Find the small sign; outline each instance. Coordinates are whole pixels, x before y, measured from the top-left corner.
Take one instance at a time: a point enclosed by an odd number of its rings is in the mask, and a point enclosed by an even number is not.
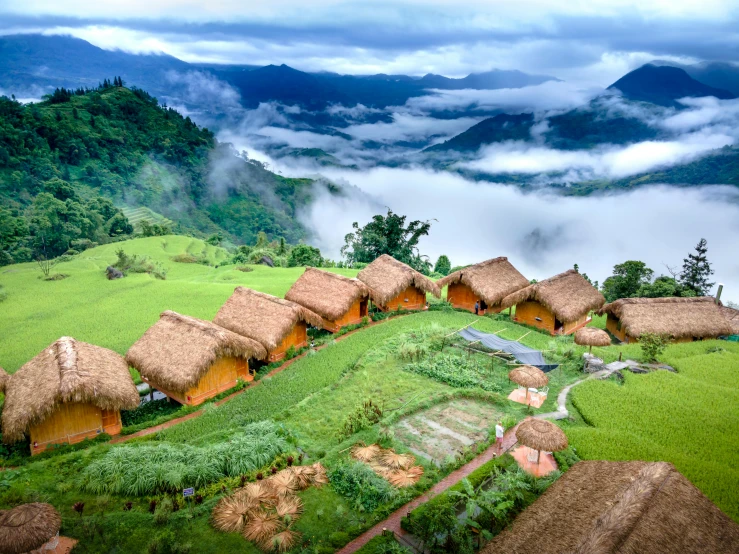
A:
[[[194,488],[187,488],[183,489],[183,497],[189,497],[194,495]]]

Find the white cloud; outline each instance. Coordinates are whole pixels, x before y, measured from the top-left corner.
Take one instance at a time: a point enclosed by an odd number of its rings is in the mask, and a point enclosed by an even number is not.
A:
[[[411,141],[426,139],[430,137],[437,137],[436,142],[445,140],[464,131],[479,122],[482,118],[461,117],[454,119],[439,119],[407,113],[396,113],[392,115],[393,121],[389,123],[384,122],[357,124],[342,129],[343,132],[361,140],[369,140],[381,142]]]

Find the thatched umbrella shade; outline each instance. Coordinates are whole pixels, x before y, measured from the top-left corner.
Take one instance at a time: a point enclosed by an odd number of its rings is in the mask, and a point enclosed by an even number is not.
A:
[[[574,341],[578,345],[589,346],[592,353],[592,346],[609,346],[611,343],[611,339],[607,332],[597,328],[585,327],[576,331]]]
[[[526,365],[522,365],[509,372],[509,379],[515,383],[526,388],[526,399],[528,404],[529,398],[529,394],[528,390],[530,387],[539,388],[548,384],[548,378],[544,372],[534,366]]]
[[[54,507],[45,503],[28,503],[6,511],[0,512],[0,554],[18,554],[32,551],[39,548],[58,534],[61,524],[61,517]]]
[[[517,427],[516,434],[517,441],[521,444],[537,451],[537,465],[539,461],[539,453],[543,450],[549,452],[560,451],[566,449],[568,445],[568,441],[564,432],[556,425],[546,420],[533,418],[528,418]]]

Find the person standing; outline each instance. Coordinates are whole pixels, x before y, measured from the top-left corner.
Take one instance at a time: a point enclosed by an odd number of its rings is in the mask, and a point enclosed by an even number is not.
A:
[[[502,425],[501,421],[498,421],[495,427],[496,441],[496,445],[501,446],[502,444],[503,439],[505,431],[504,427]]]
[[[479,310],[480,306],[479,301],[476,301],[475,305],[474,306],[475,315],[479,315]]]

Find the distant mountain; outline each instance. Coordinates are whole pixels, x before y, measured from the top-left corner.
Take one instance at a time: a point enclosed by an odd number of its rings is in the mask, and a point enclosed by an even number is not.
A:
[[[694,79],[683,69],[669,66],[658,66],[647,64],[629,73],[611,85],[608,89],[617,89],[628,99],[638,101],[648,102],[664,106],[682,107],[676,100],[685,97],[695,97],[714,96],[720,99],[728,99],[737,98],[734,94],[726,90],[712,87]]]
[[[427,74],[418,81],[423,87],[450,90],[473,89],[488,90],[506,88],[519,88],[536,85],[549,81],[559,81],[555,77],[543,75],[530,75],[517,70],[499,70],[495,69],[487,72],[471,74],[463,78],[456,79],[434,74]]]
[[[480,147],[491,143],[512,140],[520,140],[525,141],[531,139],[530,131],[534,121],[534,115],[529,113],[521,114],[500,114],[484,120],[465,131],[440,144],[427,148],[425,152],[440,152],[449,151],[466,152],[477,151]]]
[[[735,95],[739,96],[739,65],[722,62],[705,62],[689,65],[685,65],[659,60],[650,63],[659,66],[666,66],[677,67],[686,71],[691,77],[704,84],[720,89],[728,91]]]

